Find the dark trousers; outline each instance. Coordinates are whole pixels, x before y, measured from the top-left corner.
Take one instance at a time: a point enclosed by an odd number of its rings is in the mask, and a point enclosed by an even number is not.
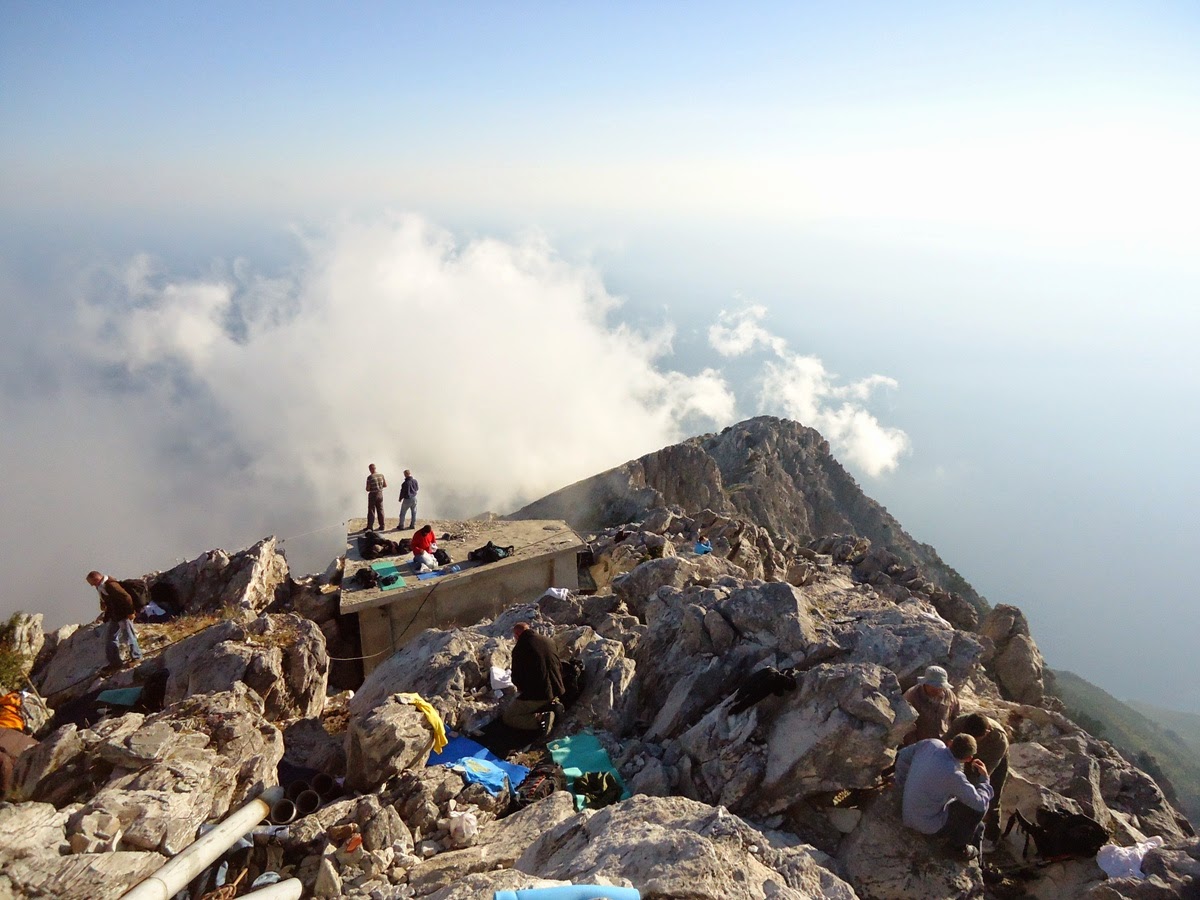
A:
[[[1001,794],[1008,777],[1009,769],[1007,752],[989,775],[989,780],[993,789],[993,797],[988,810],[984,817],[984,836],[988,839],[994,841],[999,840],[1001,833],[1000,829],[1001,813]]]
[[[960,847],[979,844],[983,836],[983,819],[986,812],[976,811],[954,799],[950,804],[947,822],[936,836],[952,847]]]
[[[383,490],[368,492],[367,530],[374,530],[373,527],[374,516],[378,518],[378,529],[382,531],[385,527],[383,507]]]

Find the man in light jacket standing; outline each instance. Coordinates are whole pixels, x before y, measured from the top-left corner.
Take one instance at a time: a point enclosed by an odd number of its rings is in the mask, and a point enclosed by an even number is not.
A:
[[[974,758],[977,748],[975,739],[966,733],[953,737],[949,747],[939,739],[922,740],[901,750],[896,759],[896,788],[902,791],[903,824],[915,831],[941,839],[959,859],[971,860],[978,857],[983,828],[982,821],[993,795],[984,763]]]
[[[377,515],[379,532],[385,530],[385,525],[383,507],[383,491],[387,486],[386,479],[382,473],[377,473],[375,464],[370,464],[365,489],[368,495],[368,507],[366,527],[367,532],[373,530],[373,520]]]
[[[418,485],[417,481],[412,475],[411,471],[406,469],[404,473],[404,478],[399,495],[400,507],[398,530],[404,529],[404,520],[406,511],[411,511],[411,517],[410,528],[415,528]]]

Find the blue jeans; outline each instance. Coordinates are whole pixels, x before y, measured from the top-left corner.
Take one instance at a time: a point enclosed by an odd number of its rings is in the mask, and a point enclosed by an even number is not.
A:
[[[107,633],[106,656],[110,665],[117,666],[122,664],[121,643],[128,643],[131,660],[141,660],[143,655],[140,649],[131,619],[106,622]]]
[[[411,522],[409,527],[415,527],[417,501],[415,497],[410,497],[401,499],[398,529],[403,529],[406,511],[411,511]]]

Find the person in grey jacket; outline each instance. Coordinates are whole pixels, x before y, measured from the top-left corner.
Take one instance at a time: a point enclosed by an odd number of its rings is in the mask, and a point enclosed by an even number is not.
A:
[[[933,836],[947,844],[956,855],[968,860],[976,858],[982,837],[982,821],[994,793],[984,763],[974,758],[977,748],[975,739],[966,733],[953,737],[949,746],[937,739],[922,740],[901,750],[896,759],[896,786],[902,793],[902,813],[905,826],[926,835]]]

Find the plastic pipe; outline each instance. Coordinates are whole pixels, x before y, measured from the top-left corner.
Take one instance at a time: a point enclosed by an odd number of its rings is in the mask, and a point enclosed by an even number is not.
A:
[[[337,789],[336,781],[326,773],[319,773],[311,779],[311,788],[318,793],[323,800],[327,800],[333,796]]]
[[[295,803],[291,800],[286,798],[282,798],[272,805],[269,817],[270,821],[276,825],[283,825],[291,822],[297,817],[297,809]]]
[[[261,795],[230,815],[206,834],[185,848],[153,874],[122,896],[122,900],[169,900],[232,845],[268,815],[272,806],[284,796],[282,788],[274,787],[266,790]]]
[[[286,788],[286,798],[295,801],[302,793],[311,789],[311,787],[307,781],[300,779],[289,783]]]
[[[242,896],[255,898],[255,900],[299,900],[303,891],[303,884],[298,878],[290,878],[248,893]]]
[[[297,813],[297,817],[303,817],[317,811],[321,805],[321,800],[320,796],[316,791],[309,789],[298,796],[295,801]]]

